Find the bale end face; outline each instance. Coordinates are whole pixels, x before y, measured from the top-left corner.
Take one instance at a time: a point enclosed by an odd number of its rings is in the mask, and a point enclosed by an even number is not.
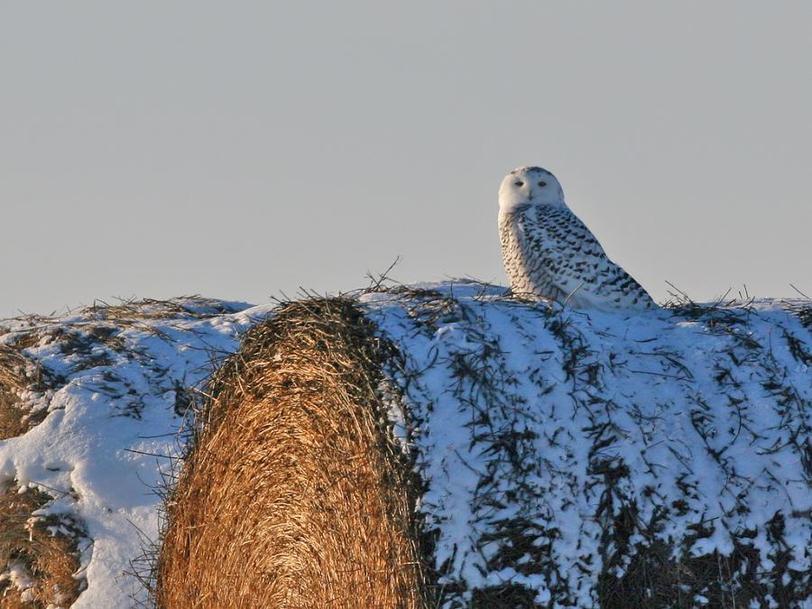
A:
[[[418,494],[409,467],[391,435],[378,392],[381,356],[368,324],[349,301],[339,299],[292,304],[248,334],[239,353],[232,357],[215,377],[203,427],[187,459],[178,484],[167,504],[167,524],[157,567],[157,605],[162,609],[223,609],[257,607],[315,608],[420,609],[430,606],[423,594],[424,553],[417,545],[414,503]]]

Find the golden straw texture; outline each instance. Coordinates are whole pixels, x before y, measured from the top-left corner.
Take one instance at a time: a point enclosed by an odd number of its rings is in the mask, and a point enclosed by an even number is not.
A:
[[[49,496],[35,489],[20,490],[16,485],[11,485],[0,492],[0,564],[8,570],[0,573],[0,609],[41,609],[61,607],[68,607],[75,601],[84,585],[84,579],[75,576],[79,566],[78,540],[85,535],[78,524],[70,518],[54,516],[34,516],[33,514],[50,500]]]
[[[42,372],[39,366],[26,358],[17,350],[4,345],[0,345],[0,440],[21,435],[38,423],[44,418],[46,412],[42,411],[32,415],[20,402],[20,394],[27,389],[41,390],[42,380]]]
[[[167,524],[157,566],[157,605],[162,609],[308,608],[423,609],[432,606],[426,595],[424,557],[414,513],[418,489],[402,450],[394,443],[379,393],[380,365],[387,347],[373,337],[371,326],[347,299],[315,299],[283,306],[272,319],[250,330],[240,351],[226,362],[213,380],[203,423],[167,506]]]

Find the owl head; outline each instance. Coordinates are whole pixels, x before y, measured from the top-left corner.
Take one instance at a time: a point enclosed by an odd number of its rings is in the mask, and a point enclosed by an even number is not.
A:
[[[503,180],[500,186],[498,198],[500,214],[509,214],[516,213],[534,205],[548,205],[566,207],[562,187],[553,174],[543,168],[530,166],[531,167],[520,167],[510,172]]]

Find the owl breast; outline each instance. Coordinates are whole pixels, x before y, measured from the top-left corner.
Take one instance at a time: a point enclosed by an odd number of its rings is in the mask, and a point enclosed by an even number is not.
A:
[[[564,295],[553,283],[549,269],[552,262],[545,254],[545,249],[542,244],[530,238],[517,220],[515,215],[500,215],[499,220],[500,241],[504,267],[509,280],[512,292],[517,295],[543,297],[553,300],[560,299]]]

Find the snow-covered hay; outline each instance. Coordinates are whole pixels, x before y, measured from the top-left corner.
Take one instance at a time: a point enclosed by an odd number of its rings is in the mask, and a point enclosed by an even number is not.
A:
[[[184,439],[183,426],[193,391],[211,374],[217,362],[236,348],[238,334],[264,315],[262,308],[247,310],[248,305],[191,297],[163,301],[146,300],[110,305],[100,304],[56,317],[25,316],[0,322],[0,609],[96,609],[144,607],[149,595],[139,577],[149,574],[151,565],[138,561],[158,538],[160,498],[157,493]]]
[[[54,607],[70,607],[84,587],[84,580],[74,576],[80,567],[79,543],[85,536],[80,524],[67,515],[33,515],[54,498],[35,488],[20,488],[13,484],[0,490],[0,565],[6,565],[0,579],[0,609],[24,609]]]
[[[272,320],[249,331],[239,354],[231,358],[212,381],[210,408],[184,475],[168,503],[169,522],[158,567],[158,605],[167,608],[307,607],[416,609],[425,607],[419,532],[415,502],[419,492],[405,455],[394,440],[379,393],[386,352],[375,338],[372,327],[349,300],[337,299],[294,304],[281,308]]]
[[[375,291],[348,298],[304,301],[282,307],[272,319],[256,327],[212,383],[206,415],[174,493],[169,496],[167,525],[157,573],[160,609],[271,607],[374,607],[654,609],[699,607],[809,609],[812,605],[812,345],[807,303],[770,301],[708,306],[690,304],[641,314],[583,312],[507,299],[501,289],[474,285],[447,285]]]
[[[43,418],[44,411],[31,412],[31,401],[25,398],[44,389],[44,374],[41,368],[33,361],[29,360],[23,356],[19,347],[0,344],[0,440],[20,435],[29,429]]]

